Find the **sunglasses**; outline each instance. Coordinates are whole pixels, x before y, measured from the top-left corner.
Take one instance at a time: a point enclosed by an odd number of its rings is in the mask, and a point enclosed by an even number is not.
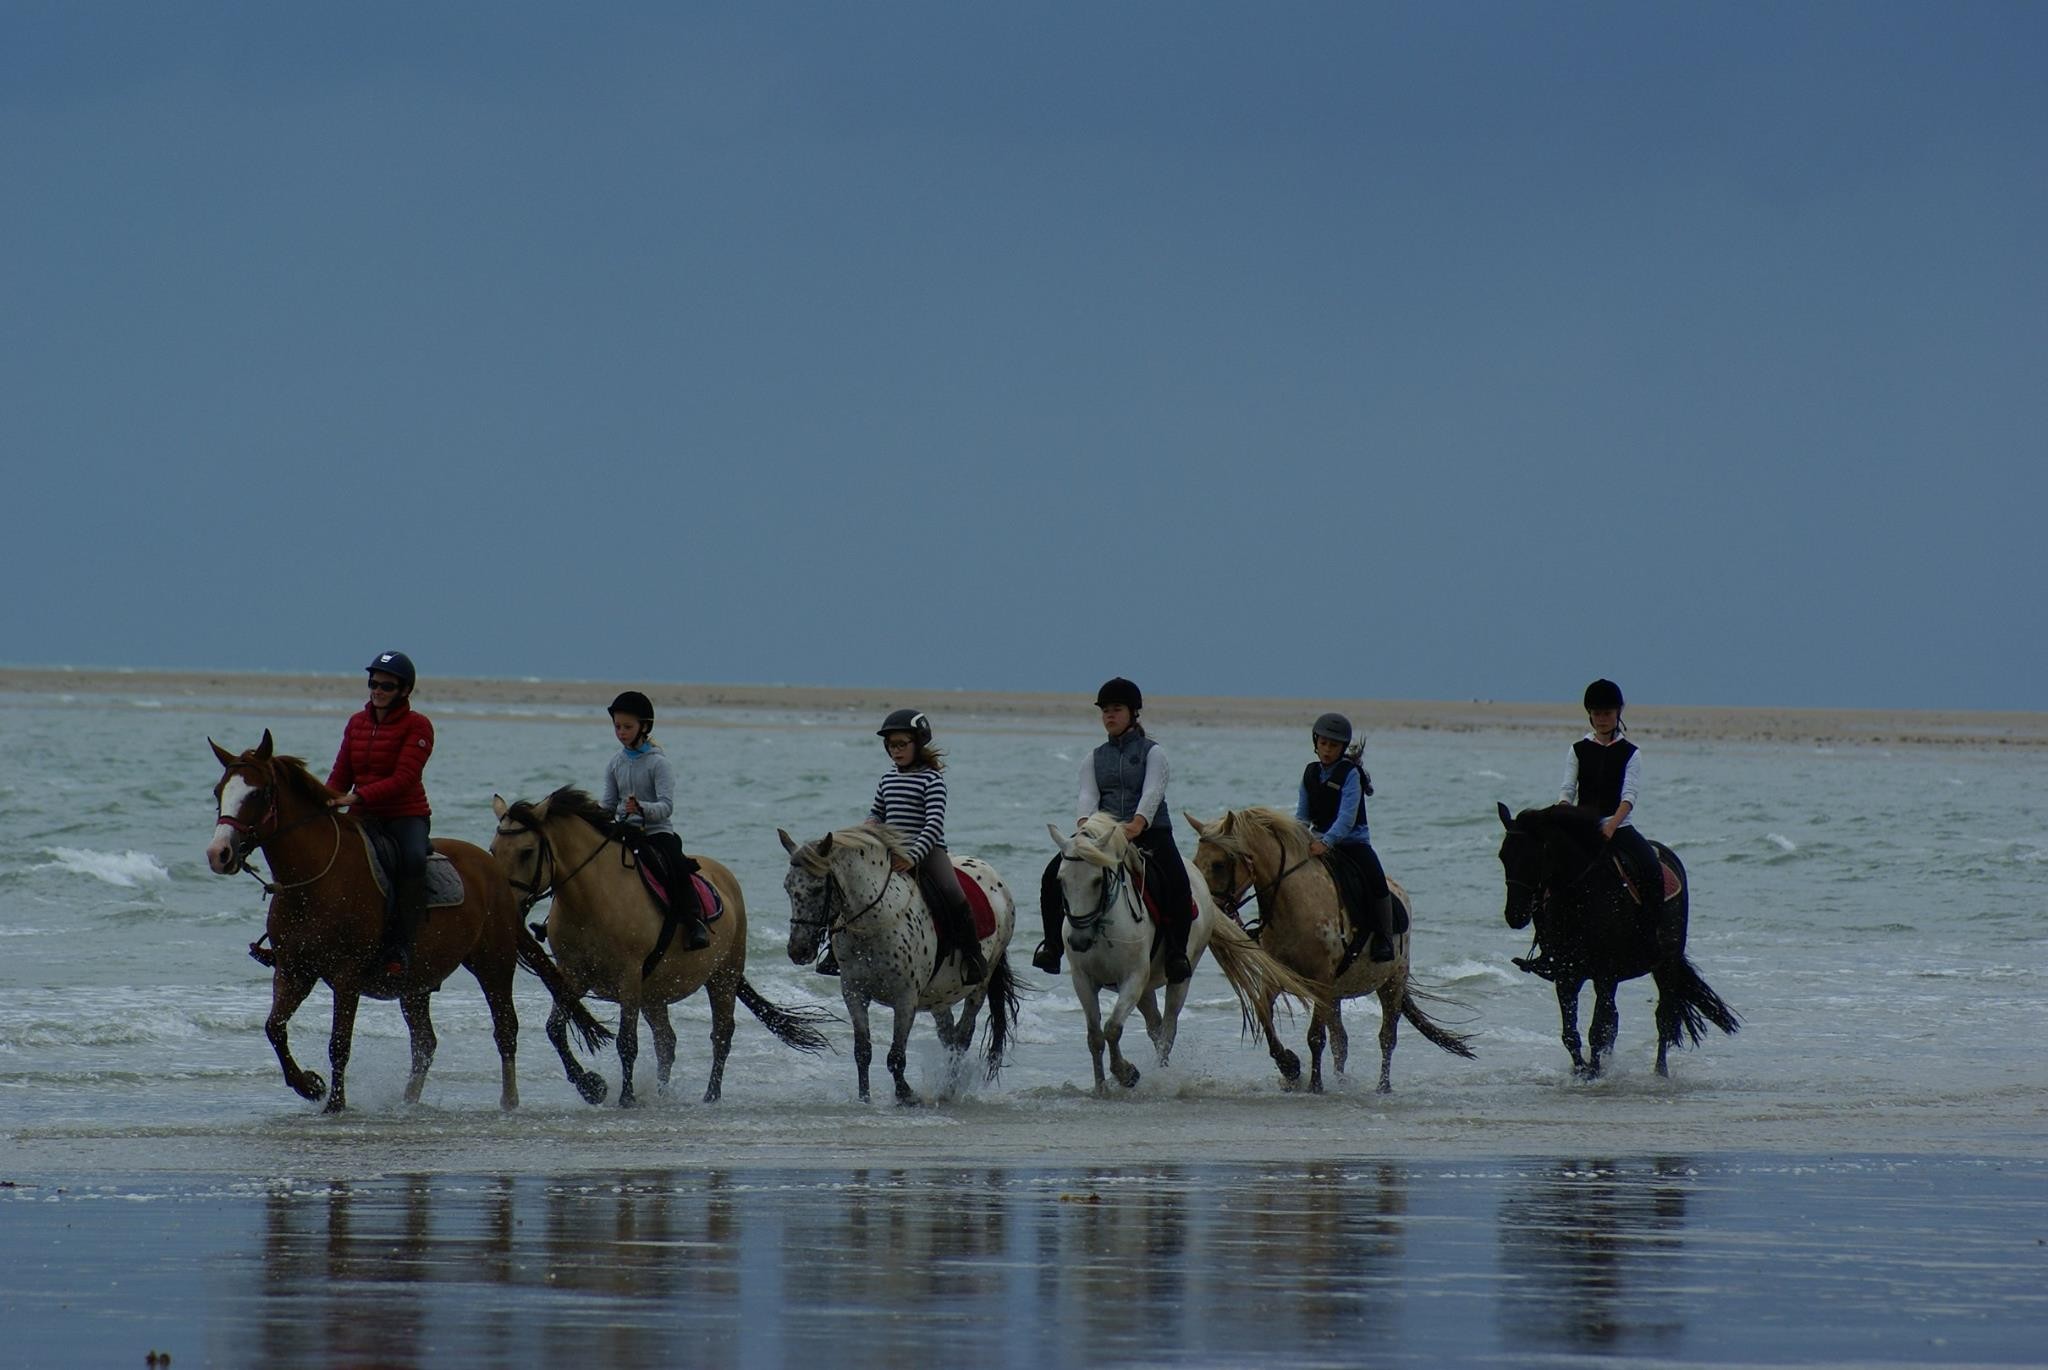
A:
[[[885,748],[889,750],[908,749],[914,748],[915,743],[911,738],[885,740]]]
[[[369,691],[377,693],[387,693],[396,692],[401,689],[401,683],[396,681],[379,681],[371,680],[368,685]]]

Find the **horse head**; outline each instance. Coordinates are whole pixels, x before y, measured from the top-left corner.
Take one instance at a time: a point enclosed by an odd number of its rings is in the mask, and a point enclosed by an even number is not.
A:
[[[792,906],[787,951],[792,963],[807,964],[816,959],[826,938],[830,917],[828,906],[832,834],[817,842],[799,844],[783,829],[777,828],[777,834],[790,859],[783,886]]]
[[[1290,815],[1274,809],[1251,808],[1226,812],[1213,823],[1204,824],[1189,812],[1183,814],[1199,838],[1193,862],[1218,908],[1235,914],[1251,896],[1270,896],[1278,882],[1307,860],[1308,832]]]
[[[1061,854],[1058,878],[1069,914],[1069,946],[1079,952],[1091,947],[1107,913],[1134,888],[1133,876],[1142,878],[1141,857],[1129,843],[1122,824],[1108,814],[1096,813],[1081,821],[1074,835],[1065,837],[1049,823],[1047,828]]]
[[[1504,920],[1509,928],[1519,930],[1527,927],[1532,920],[1544,888],[1552,878],[1551,861],[1548,847],[1532,816],[1540,811],[1526,811],[1520,816],[1513,815],[1504,803],[1497,803],[1497,812],[1505,831],[1498,855],[1504,871],[1506,890]]]
[[[266,728],[258,745],[237,755],[229,753],[209,738],[208,743],[224,771],[213,789],[217,815],[212,837],[205,851],[210,869],[217,874],[230,875],[239,871],[267,832],[276,831],[278,814],[278,788],[272,733]]]
[[[551,854],[543,829],[547,817],[548,801],[544,800],[537,805],[524,801],[508,804],[501,796],[493,794],[492,806],[497,822],[489,847],[493,861],[528,909],[538,900],[544,890],[543,871]]]

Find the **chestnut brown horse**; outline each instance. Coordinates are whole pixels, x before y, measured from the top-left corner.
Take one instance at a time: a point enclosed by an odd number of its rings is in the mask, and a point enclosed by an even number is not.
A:
[[[273,1002],[265,1027],[290,1088],[334,1114],[345,1108],[345,1077],[360,998],[397,999],[411,1037],[411,1069],[403,1097],[417,1103],[438,1043],[430,1017],[430,995],[458,967],[468,968],[485,993],[501,1063],[501,1108],[518,1106],[515,1061],[518,1023],[511,990],[516,966],[538,974],[560,1009],[570,1014],[587,1050],[601,1046],[611,1035],[582,1006],[546,952],[520,923],[513,892],[484,850],[466,842],[436,838],[433,848],[451,861],[463,880],[462,903],[433,909],[417,934],[411,968],[400,980],[387,979],[374,962],[386,918],[386,899],[372,872],[368,842],[355,816],[328,807],[335,795],[297,757],[277,755],[267,729],[258,746],[235,755],[208,740],[224,771],[214,790],[218,818],[206,853],[210,870],[228,876],[243,870],[252,851],[261,849],[270,869],[267,947],[252,943],[251,955],[273,969]],[[297,1065],[289,1049],[287,1027],[292,1014],[322,980],[334,996],[329,1051],[331,1083]]]
[[[1261,916],[1258,946],[1301,976],[1333,987],[1328,1006],[1316,1005],[1307,1035],[1311,1054],[1310,1092],[1322,1092],[1322,1058],[1327,1037],[1335,1070],[1344,1073],[1349,1042],[1341,1017],[1341,999],[1377,994],[1381,1009],[1379,1093],[1391,1091],[1391,1061],[1402,1017],[1442,1050],[1470,1059],[1474,1054],[1466,1037],[1443,1028],[1422,1012],[1410,980],[1410,929],[1395,934],[1393,961],[1377,962],[1352,950],[1357,940],[1341,906],[1335,881],[1323,860],[1309,854],[1310,831],[1289,813],[1262,806],[1227,812],[1209,825],[1185,814],[1199,839],[1193,864],[1219,907],[1234,910],[1254,896]],[[1412,916],[1412,900],[1396,881],[1387,884],[1405,920]],[[1295,1084],[1299,1073],[1277,1056],[1287,1085]]]

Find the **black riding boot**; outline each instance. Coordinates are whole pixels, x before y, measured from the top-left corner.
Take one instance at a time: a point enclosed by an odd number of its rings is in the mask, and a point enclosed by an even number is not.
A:
[[[701,907],[693,873],[685,872],[675,876],[675,894],[674,901],[678,917],[679,929],[687,950],[698,950],[709,947],[711,940]]]
[[[1368,915],[1372,923],[1368,943],[1368,956],[1377,963],[1395,960],[1393,900],[1389,893],[1380,895],[1373,901]]]
[[[1680,908],[1676,901],[1659,898],[1654,900],[1645,897],[1642,913],[1653,930],[1660,959],[1667,959],[1681,953],[1683,948],[1683,929]]]
[[[981,984],[988,979],[988,967],[980,946],[980,940],[974,930],[972,916],[969,910],[963,906],[949,910],[946,920],[951,926],[949,938],[958,954],[960,974],[964,984]],[[941,960],[945,953],[942,949]]]
[[[1162,930],[1166,945],[1164,968],[1168,984],[1175,984],[1187,981],[1191,976],[1191,967],[1187,953],[1187,946],[1192,927],[1192,919],[1175,919],[1168,922]]]
[[[425,875],[401,876],[396,881],[394,907],[386,931],[384,948],[380,957],[382,974],[389,979],[403,978],[411,968],[413,943],[425,916],[427,897]]]
[[[1041,913],[1044,932],[1044,939],[1033,954],[1032,961],[1033,966],[1048,974],[1059,974],[1061,969],[1065,908],[1064,895],[1056,875],[1060,859],[1056,856],[1041,879]]]

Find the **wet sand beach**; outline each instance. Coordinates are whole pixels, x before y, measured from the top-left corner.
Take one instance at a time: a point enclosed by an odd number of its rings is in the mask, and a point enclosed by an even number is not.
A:
[[[1632,732],[1667,739],[1798,743],[1812,745],[1970,745],[2048,746],[2048,713],[1642,705],[1627,711]],[[908,685],[900,688],[641,683],[663,716],[728,712],[797,712],[878,716],[911,700],[935,714],[988,723],[1092,722],[1088,694],[935,690]],[[1343,711],[1366,733],[1406,729],[1457,733],[1487,730],[1555,732],[1584,724],[1572,702],[1328,700],[1148,694],[1146,716],[1155,726],[1283,726],[1305,722],[1324,709]],[[211,706],[225,699],[266,698],[299,709],[355,707],[360,683],[349,674],[329,675],[0,667],[0,696],[145,696],[166,706]],[[616,682],[428,677],[420,689],[420,704],[440,715],[461,716],[464,708],[566,710],[597,709],[621,686]]]

